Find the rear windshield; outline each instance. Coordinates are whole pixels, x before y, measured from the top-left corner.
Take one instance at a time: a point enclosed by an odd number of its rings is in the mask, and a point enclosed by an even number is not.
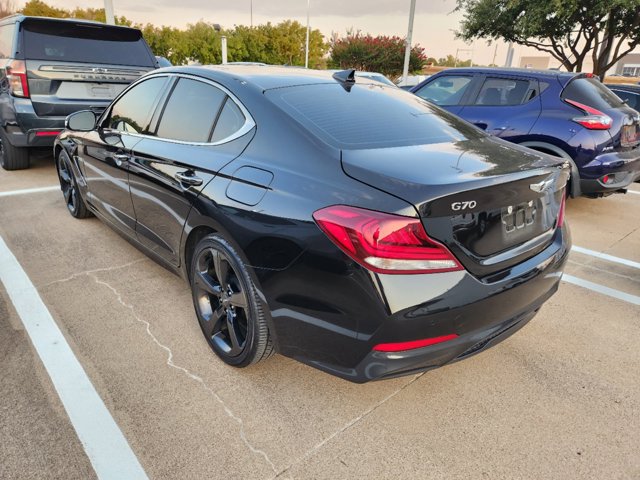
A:
[[[154,67],[154,61],[139,31],[134,29],[116,28],[98,24],[94,25],[79,24],[71,22],[30,21],[23,23],[23,44],[24,55],[26,59],[103,64],[124,65]]]
[[[267,90],[266,95],[279,107],[329,144],[342,149],[380,148],[439,143],[460,141],[485,135],[478,130],[454,116],[443,111],[410,93],[394,87],[388,87],[372,84],[359,84],[354,85],[348,93],[339,83],[305,85]]]
[[[567,85],[562,93],[561,98],[575,101],[594,108],[604,110],[611,108],[619,108],[624,105],[620,98],[612,92],[598,80],[594,78],[579,78],[572,81]]]

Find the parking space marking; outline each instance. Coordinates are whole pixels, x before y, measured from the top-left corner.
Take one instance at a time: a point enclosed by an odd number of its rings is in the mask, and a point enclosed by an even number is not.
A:
[[[0,236],[0,279],[20,318],[25,329],[49,376],[90,461],[97,476],[100,480],[143,479],[148,478],[144,470],[118,426],[101,399],[80,363],[73,353],[58,326],[45,305],[32,282],[2,238]]]
[[[629,189],[626,191],[629,193],[636,194],[640,194],[640,191],[637,191]]]
[[[612,262],[638,269],[640,269],[640,262],[637,262],[619,257],[614,256],[574,245],[572,247],[572,251],[583,254],[591,256]]]
[[[28,194],[35,193],[48,192],[58,190],[61,188],[58,184],[53,186],[50,186],[37,188],[23,189],[4,192],[0,192],[0,197],[6,197],[11,196]]]
[[[563,281],[591,290],[598,293],[630,303],[636,305],[640,306],[640,297],[592,282],[564,273],[562,277]]]

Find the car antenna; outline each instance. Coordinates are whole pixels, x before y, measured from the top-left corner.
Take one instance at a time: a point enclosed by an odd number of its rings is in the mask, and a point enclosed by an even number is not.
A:
[[[333,73],[332,77],[339,82],[344,89],[349,93],[351,89],[355,82],[355,75],[356,69],[346,69],[348,70],[343,70]]]

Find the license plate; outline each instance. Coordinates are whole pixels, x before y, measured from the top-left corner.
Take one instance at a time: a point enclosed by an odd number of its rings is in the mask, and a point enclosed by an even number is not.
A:
[[[634,124],[635,125],[627,125],[623,126],[621,134],[621,146],[631,146],[637,144],[639,139],[638,126]]]

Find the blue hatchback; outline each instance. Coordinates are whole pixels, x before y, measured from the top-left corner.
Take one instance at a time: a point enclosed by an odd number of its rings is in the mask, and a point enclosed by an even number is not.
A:
[[[569,191],[573,197],[582,195],[596,197],[626,191],[625,187],[640,177],[640,114],[626,104],[591,74],[504,68],[459,68],[440,72],[411,89],[413,93],[459,116],[491,134],[529,148],[567,159],[571,163],[572,171]]]

